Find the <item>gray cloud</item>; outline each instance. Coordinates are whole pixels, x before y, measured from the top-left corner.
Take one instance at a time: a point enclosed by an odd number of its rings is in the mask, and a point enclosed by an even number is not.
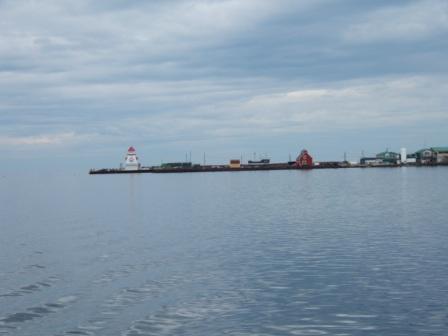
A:
[[[147,1],[46,1],[1,1],[0,9],[0,148],[41,144],[40,148],[53,145],[89,143],[99,149],[106,143],[131,142],[150,144],[155,143],[203,142],[212,139],[224,147],[233,139],[283,138],[306,132],[329,132],[388,127],[413,127],[424,121],[438,122],[439,127],[448,126],[445,94],[447,87],[447,42],[442,38],[448,30],[448,9],[445,1],[407,1],[366,3],[330,0],[310,1]]]
[[[376,10],[361,16],[358,21],[351,24],[344,37],[351,42],[360,43],[365,43],[386,40],[413,41],[422,39],[433,36],[443,37],[448,31],[448,4],[446,1],[434,0],[426,0],[428,1],[410,2],[406,5],[396,6],[394,5]]]

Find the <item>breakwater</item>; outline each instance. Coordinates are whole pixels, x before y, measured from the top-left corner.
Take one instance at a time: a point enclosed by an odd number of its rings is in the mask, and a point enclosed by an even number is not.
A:
[[[233,167],[226,165],[194,165],[190,167],[165,167],[159,166],[147,167],[143,167],[133,170],[128,170],[120,168],[91,169],[89,174],[119,174],[142,173],[183,173],[206,172],[231,172],[254,171],[281,170],[299,170],[322,169],[337,169],[360,168],[397,168],[403,166],[402,164],[377,164],[373,165],[369,164],[356,164],[345,162],[320,162],[316,163],[311,166],[301,167],[297,166],[294,162],[289,162],[287,163],[275,163],[259,165],[242,165],[239,167]]]

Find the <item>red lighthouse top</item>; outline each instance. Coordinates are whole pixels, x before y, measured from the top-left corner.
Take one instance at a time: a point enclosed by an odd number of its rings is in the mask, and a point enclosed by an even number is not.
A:
[[[132,146],[128,148],[128,152],[135,152],[135,148]]]

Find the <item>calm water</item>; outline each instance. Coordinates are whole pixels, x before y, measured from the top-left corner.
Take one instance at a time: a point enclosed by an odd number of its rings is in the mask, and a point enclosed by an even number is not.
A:
[[[353,335],[448,335],[448,168],[428,168],[258,172],[161,175],[134,175],[98,176],[57,174],[49,177],[15,176],[0,177],[0,335]]]

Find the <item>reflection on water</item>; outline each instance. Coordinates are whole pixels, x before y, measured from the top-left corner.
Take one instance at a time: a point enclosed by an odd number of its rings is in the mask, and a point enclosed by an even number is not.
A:
[[[448,206],[446,187],[448,168],[429,168],[258,172],[163,175],[57,176],[46,179],[25,176],[4,178],[0,182],[0,335],[341,335],[443,335],[448,333],[448,256],[446,210]]]

